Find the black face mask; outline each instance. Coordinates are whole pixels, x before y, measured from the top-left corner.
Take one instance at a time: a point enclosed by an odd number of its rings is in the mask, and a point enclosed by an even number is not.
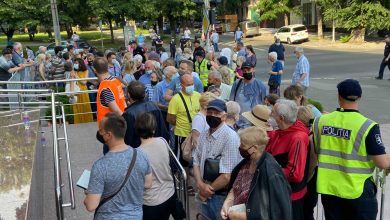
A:
[[[206,116],[206,119],[207,123],[210,127],[211,128],[213,129],[218,127],[222,122],[222,119],[218,117],[212,116]]]
[[[91,66],[92,66],[93,62],[92,61],[88,61],[88,65]]]
[[[103,135],[100,134],[98,130],[96,134],[96,139],[103,144],[106,144],[104,138],[103,139]]]
[[[242,150],[244,149],[239,148],[239,152],[241,156],[245,159],[250,159],[251,155],[248,151],[251,147],[247,150]]]
[[[151,81],[151,85],[155,86],[158,82],[159,81]]]
[[[253,77],[253,73],[251,72],[249,73],[243,73],[243,75],[244,79],[249,80],[251,80]]]

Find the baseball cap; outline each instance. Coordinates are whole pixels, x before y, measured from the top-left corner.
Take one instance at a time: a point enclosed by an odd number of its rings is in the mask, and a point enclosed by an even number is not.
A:
[[[128,44],[136,44],[138,43],[134,40],[133,40]]]
[[[386,36],[385,34],[385,38],[390,38],[390,34],[387,34]]]
[[[353,79],[346,79],[338,84],[337,86],[339,95],[343,98],[349,101],[355,101],[359,98],[360,98],[362,94],[362,90],[360,85],[358,81]]]
[[[244,62],[241,67],[241,69],[246,68],[253,68],[253,67],[252,63],[248,62]]]
[[[205,57],[204,52],[202,51],[196,51],[195,53],[195,57],[202,56],[200,57]]]
[[[266,129],[264,130],[268,131],[272,130],[272,128],[268,123],[268,121],[270,117],[271,112],[267,106],[263,105],[257,105],[253,107],[251,111],[246,112],[242,113],[242,116],[245,118],[255,126],[261,128]]]
[[[227,112],[227,108],[225,103],[224,101],[219,99],[217,99],[210,101],[208,104],[207,109],[214,109],[220,112]]]
[[[218,58],[218,62],[222,65],[227,65],[228,63],[228,61],[227,57],[223,56],[222,56]]]

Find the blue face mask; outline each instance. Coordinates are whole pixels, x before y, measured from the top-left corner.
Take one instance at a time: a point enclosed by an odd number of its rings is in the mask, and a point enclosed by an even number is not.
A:
[[[172,80],[173,80],[179,77],[180,76],[178,72],[177,72],[172,76]]]
[[[79,68],[79,64],[74,64],[73,66],[75,70],[78,70]]]
[[[152,70],[147,70],[146,69],[145,74],[151,74],[152,72]]]
[[[190,86],[187,86],[185,89],[186,93],[190,95],[194,92],[194,85]]]

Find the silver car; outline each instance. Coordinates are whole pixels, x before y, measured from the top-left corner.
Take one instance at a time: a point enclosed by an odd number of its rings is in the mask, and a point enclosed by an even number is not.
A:
[[[243,37],[255,36],[259,35],[259,28],[256,22],[254,21],[242,21],[244,22],[240,22],[239,25],[240,28],[243,33]]]

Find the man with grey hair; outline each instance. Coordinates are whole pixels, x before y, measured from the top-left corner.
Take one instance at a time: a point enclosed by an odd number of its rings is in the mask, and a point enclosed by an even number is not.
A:
[[[281,76],[283,73],[283,64],[278,60],[278,56],[277,52],[270,52],[268,56],[268,59],[269,61],[272,65],[271,69],[268,73],[270,76],[268,82],[269,90],[269,94],[277,94],[279,97],[280,95],[280,87],[282,78]]]
[[[292,77],[292,84],[294,85],[298,84],[302,86],[306,95],[306,92],[309,86],[309,82],[310,66],[308,59],[304,56],[304,53],[303,48],[299,47],[294,48],[294,53],[298,60]]]
[[[222,76],[220,72],[216,71],[210,71],[208,77],[208,91],[209,91],[215,88],[219,88],[221,91],[221,96],[220,94],[219,98],[225,101],[228,101],[230,97],[230,94],[232,86],[226,84],[222,82]]]
[[[43,46],[39,46],[37,53],[37,55],[42,54],[46,54],[47,50],[47,47]]]
[[[268,53],[275,52],[277,53],[277,58],[282,64],[284,67],[284,62],[285,58],[284,53],[285,53],[285,49],[282,43],[281,43],[279,38],[275,37],[275,42],[269,48]]]
[[[268,132],[270,139],[268,145],[267,143],[266,151],[273,155],[276,160],[280,165],[291,187],[292,191],[291,197],[293,212],[293,219],[298,220],[303,219],[303,198],[307,190],[306,186],[308,176],[305,168],[309,165],[307,158],[309,151],[309,130],[301,121],[297,120],[298,107],[294,101],[283,99],[279,99],[274,106],[271,113],[271,117],[275,120],[279,128],[280,129]]]

